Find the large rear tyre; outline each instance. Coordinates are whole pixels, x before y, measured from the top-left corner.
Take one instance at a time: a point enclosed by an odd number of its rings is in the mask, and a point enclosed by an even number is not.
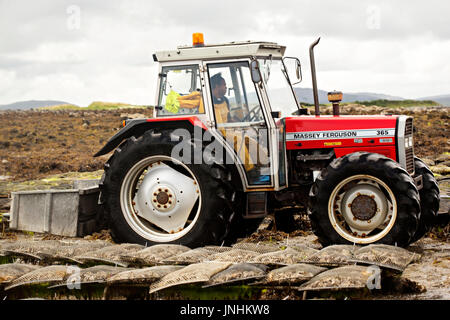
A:
[[[431,171],[421,159],[414,157],[415,165],[415,175],[417,176],[422,175],[422,188],[419,192],[420,196],[421,214],[418,228],[413,238],[412,243],[423,237],[436,223],[438,211],[439,211],[440,199],[439,195],[440,191],[436,179]]]
[[[231,185],[231,176],[225,167],[218,164],[195,164],[182,162],[172,157],[172,150],[178,141],[173,141],[170,130],[158,132],[149,131],[138,138],[130,138],[117,148],[105,166],[105,172],[101,184],[102,200],[107,216],[113,240],[117,242],[126,242],[150,245],[161,243],[173,243],[185,245],[192,248],[209,244],[221,244],[228,235],[230,225],[235,216],[235,193]]]
[[[363,244],[379,243],[406,247],[410,242],[417,229],[420,212],[419,194],[413,180],[407,172],[395,161],[379,154],[363,152],[357,152],[333,160],[318,176],[310,191],[310,202],[308,211],[313,231],[324,246],[332,244]]]

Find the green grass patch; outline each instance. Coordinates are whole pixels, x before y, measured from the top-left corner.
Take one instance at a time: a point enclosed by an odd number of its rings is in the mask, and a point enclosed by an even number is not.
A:
[[[48,110],[52,111],[63,110],[100,110],[123,109],[141,109],[150,107],[151,106],[137,105],[132,105],[124,103],[94,101],[90,105],[86,107],[82,107],[74,105],[68,104],[51,106],[38,108],[38,110]]]
[[[370,105],[374,105],[382,107],[398,108],[402,107],[406,107],[429,106],[440,106],[440,104],[434,101],[430,100],[397,100],[377,99],[379,100],[363,101],[355,101],[352,103],[369,106]],[[345,103],[348,104],[350,103]]]

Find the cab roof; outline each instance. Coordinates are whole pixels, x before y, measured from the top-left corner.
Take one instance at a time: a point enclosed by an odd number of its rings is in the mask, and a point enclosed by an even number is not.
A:
[[[251,41],[244,41],[240,42],[233,42],[221,44],[217,44],[205,45],[200,47],[188,46],[178,46],[177,50],[165,51],[159,51],[154,54],[155,61],[163,62],[189,60],[215,60],[231,58],[255,56],[256,57],[262,57],[272,55],[273,58],[279,57],[281,58],[284,54],[286,47],[273,42]]]

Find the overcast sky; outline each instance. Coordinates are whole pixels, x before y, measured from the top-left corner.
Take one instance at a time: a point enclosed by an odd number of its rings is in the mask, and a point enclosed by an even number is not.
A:
[[[450,29],[448,19],[450,12],[450,2],[438,0],[416,1],[366,1],[362,0],[340,1],[300,0],[292,1],[172,1],[116,0],[102,1],[0,0],[0,105],[22,100],[41,99],[61,100],[84,106],[96,100],[154,105],[156,68],[151,55],[157,50],[175,49],[177,45],[190,44],[193,32],[203,32],[206,44],[248,40],[272,41],[287,46],[286,55],[299,57],[302,61],[304,78],[301,87],[311,87],[308,51],[309,46],[319,35],[322,39],[316,49],[317,78],[320,89],[350,92],[375,92],[410,98],[446,94],[450,94]]]

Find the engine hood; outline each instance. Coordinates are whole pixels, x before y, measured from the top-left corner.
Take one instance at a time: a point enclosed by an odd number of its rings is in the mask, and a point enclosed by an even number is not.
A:
[[[399,116],[304,116],[288,117],[284,119],[285,129],[286,145],[287,149],[312,149],[321,148],[354,147],[389,146],[395,145],[396,127]]]

